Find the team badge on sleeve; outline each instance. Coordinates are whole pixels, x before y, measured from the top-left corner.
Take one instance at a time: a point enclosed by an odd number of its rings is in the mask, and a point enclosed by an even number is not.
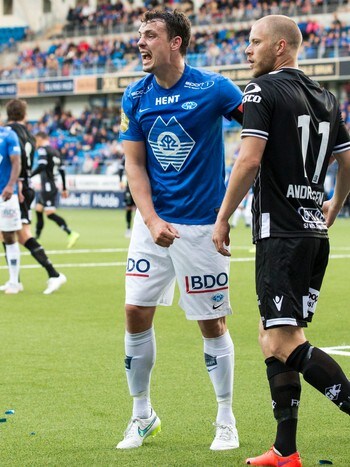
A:
[[[121,112],[121,124],[120,128],[122,132],[126,132],[128,130],[129,126],[129,120],[127,116],[123,110]]]

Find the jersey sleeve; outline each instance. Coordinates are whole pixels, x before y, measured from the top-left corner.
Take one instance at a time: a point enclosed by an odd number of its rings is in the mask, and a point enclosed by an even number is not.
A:
[[[19,140],[17,134],[12,130],[10,130],[7,136],[8,152],[9,156],[21,156],[21,150]]]
[[[337,138],[335,144],[333,148],[333,154],[335,154],[350,150],[350,136],[340,112],[339,110],[339,128]]]
[[[133,101],[130,90],[128,87],[123,96],[122,101],[121,112],[120,139],[124,140],[135,141],[144,141],[144,136],[141,128],[138,122],[135,117],[135,114],[133,106]]]
[[[237,85],[232,82],[229,78],[220,75],[220,99],[222,102],[223,110],[222,114],[229,120],[237,117],[233,113],[241,106],[243,93]]]
[[[268,85],[263,81],[259,81],[255,82],[251,82],[245,87],[243,98],[243,127],[241,133],[241,138],[252,136],[268,140],[271,117],[273,113],[273,97]]]

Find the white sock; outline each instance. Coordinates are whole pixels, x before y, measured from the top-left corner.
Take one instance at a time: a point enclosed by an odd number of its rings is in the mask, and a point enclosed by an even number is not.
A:
[[[125,351],[126,355],[125,362],[126,373],[130,394],[133,398],[133,418],[149,418],[151,415],[150,390],[150,385],[151,373],[155,363],[156,353],[156,343],[154,330],[153,327],[143,332],[131,334],[126,331],[125,336]]]
[[[6,244],[6,255],[8,264],[9,274],[9,282],[13,284],[18,284],[18,280],[20,269],[20,251],[18,242],[13,243],[15,244],[9,244],[11,245]]]
[[[204,343],[204,348],[205,360],[209,375],[213,385],[218,405],[218,411],[216,421],[217,423],[227,425],[235,425],[235,418],[232,410],[233,388],[234,364],[234,346],[228,330],[226,333],[219,337],[215,338],[207,338],[203,337]]]

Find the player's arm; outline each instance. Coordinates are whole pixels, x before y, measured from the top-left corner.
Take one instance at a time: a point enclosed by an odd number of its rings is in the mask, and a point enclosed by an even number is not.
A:
[[[1,195],[4,201],[5,200],[6,201],[10,199],[13,195],[15,186],[18,180],[19,175],[21,170],[21,166],[20,157],[18,154],[12,154],[10,155],[11,167],[11,171],[9,180],[3,191]]]
[[[243,107],[240,103],[240,105],[232,110],[228,115],[228,119],[231,120],[233,119],[236,120],[241,126],[243,122]]]
[[[134,141],[124,140],[123,145],[126,157],[125,162],[125,168],[131,193],[137,207],[138,208],[145,223],[149,229],[156,244],[165,247],[171,246],[175,238],[179,236],[177,231],[171,224],[164,221],[158,216],[154,208],[152,197],[151,186],[146,167],[146,149],[143,141]]]
[[[219,211],[213,234],[213,241],[218,252],[226,256],[230,256],[230,253],[225,246],[229,245],[230,240],[229,235],[230,228],[229,223],[229,219],[233,213],[238,207],[246,195],[253,183],[260,166],[261,161],[266,144],[266,139],[254,137],[243,137],[238,157],[233,168],[225,196]]]
[[[31,174],[31,178],[37,175],[46,170],[47,164],[47,162],[40,162],[39,160],[38,166],[33,170]]]
[[[338,163],[338,169],[336,177],[336,180],[333,197],[329,200],[324,203],[322,208],[326,218],[326,223],[329,228],[333,224],[343,205],[350,191],[350,150],[333,154]]]
[[[64,166],[60,166],[58,170],[60,174],[62,182],[62,191],[61,195],[63,198],[67,198],[68,196],[68,191],[66,185],[66,175],[65,171]]]
[[[47,152],[45,147],[39,147],[38,150],[38,166],[33,170],[31,174],[31,178],[45,171],[48,165]]]

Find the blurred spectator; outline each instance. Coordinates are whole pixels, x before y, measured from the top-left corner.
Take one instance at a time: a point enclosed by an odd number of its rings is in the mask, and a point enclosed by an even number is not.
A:
[[[188,64],[195,66],[209,66],[240,63],[246,62],[244,50],[247,46],[250,26],[246,24],[242,25],[239,21],[253,20],[269,14],[305,15],[324,11],[333,4],[344,5],[348,0],[337,0],[325,2],[321,0],[297,0],[293,1],[281,0],[205,0],[195,12],[193,0],[173,0],[165,2],[158,0],[147,1],[144,7],[133,7],[129,4],[118,2],[99,2],[97,9],[92,8],[88,2],[79,2],[77,7],[69,10],[67,18],[68,25],[84,28],[84,36],[87,29],[102,27],[101,33],[117,25],[132,25],[138,22],[143,11],[147,8],[162,6],[184,9],[195,24],[204,26],[225,23],[218,31],[201,27],[194,33],[188,55]],[[107,38],[102,36],[100,38],[77,41],[64,39],[53,43],[45,51],[39,46],[21,51],[16,62],[13,66],[0,69],[0,78],[4,80],[14,79],[78,75],[112,73],[120,70],[134,62],[133,70],[141,70],[137,45],[138,38],[123,36],[116,38]],[[338,57],[348,57],[350,53],[350,25],[343,23],[335,13],[331,22],[326,27],[313,17],[298,23],[304,38],[304,44],[299,59]]]

